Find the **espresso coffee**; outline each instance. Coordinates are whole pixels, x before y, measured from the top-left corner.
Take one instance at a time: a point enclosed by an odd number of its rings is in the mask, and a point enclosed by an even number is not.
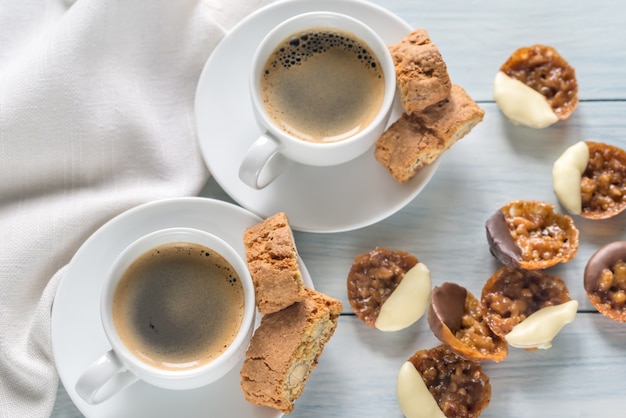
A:
[[[383,71],[377,59],[364,42],[350,34],[334,30],[319,28],[295,34],[284,40],[269,57],[261,77],[261,95],[266,112],[282,130],[300,139],[315,142],[331,142],[346,139],[365,129],[380,111],[385,92],[385,85]]]
[[[244,313],[244,292],[237,273],[227,260],[209,248],[194,243],[171,243],[159,246],[147,252],[134,261],[126,271],[118,284],[113,297],[113,321],[118,334],[126,347],[144,362],[160,369],[181,370],[198,367],[210,362],[222,353],[234,339],[240,327]]]

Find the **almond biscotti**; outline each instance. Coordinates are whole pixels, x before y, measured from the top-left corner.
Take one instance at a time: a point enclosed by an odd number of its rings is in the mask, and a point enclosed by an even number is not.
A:
[[[247,401],[257,405],[267,406],[288,413],[293,412],[295,400],[300,396],[311,373],[315,367],[326,343],[334,333],[342,307],[341,302],[322,293],[306,288],[306,298],[280,311],[263,316],[260,325],[255,331],[248,349],[241,371],[241,386]]]
[[[246,229],[243,236],[247,262],[254,285],[258,311],[263,314],[276,312],[304,298],[305,294],[303,279],[298,264],[298,255],[292,231],[285,213],[280,212]]]
[[[404,113],[399,120],[392,124],[377,141],[375,151],[375,157],[390,173],[396,181],[401,183],[406,182],[413,178],[421,168],[433,162],[455,143],[469,133],[471,129],[483,120],[484,112],[460,86],[453,85],[449,96],[442,101],[427,108],[422,112],[410,114]]]
[[[449,94],[451,90],[451,82],[446,65],[436,45],[432,43],[426,29],[416,29],[397,43],[388,47],[394,62],[397,84],[401,102],[407,113],[414,113],[422,111],[429,106],[444,100]]]

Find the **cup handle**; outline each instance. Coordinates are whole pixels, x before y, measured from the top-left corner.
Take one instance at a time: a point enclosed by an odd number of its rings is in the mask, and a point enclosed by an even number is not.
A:
[[[250,187],[257,189],[261,189],[267,186],[281,174],[289,164],[289,160],[279,152],[279,143],[267,133],[260,136],[247,151],[243,159],[239,169],[239,178]]]
[[[87,368],[79,378],[75,385],[75,389],[79,396],[89,404],[94,405],[102,402],[108,399],[115,394],[137,381],[139,379],[127,369],[121,362],[113,350],[109,350]]]

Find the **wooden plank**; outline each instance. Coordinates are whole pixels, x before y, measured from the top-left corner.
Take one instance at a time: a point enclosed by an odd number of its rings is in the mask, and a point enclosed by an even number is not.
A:
[[[515,418],[548,417],[555,418],[624,416],[626,400],[623,395],[623,377],[626,358],[626,328],[597,314],[581,314],[557,336],[551,349],[532,351],[513,349],[505,360],[499,363],[488,362],[483,365],[492,386],[492,400],[481,416],[485,418]],[[291,416],[295,418],[339,417],[386,418],[402,417],[395,393],[397,373],[402,364],[417,350],[428,348],[438,344],[429,329],[426,321],[422,320],[409,329],[394,333],[384,333],[368,327],[354,316],[342,316],[335,335],[326,348]]]
[[[488,418],[518,418],[547,417],[556,418],[621,416],[626,406],[622,384],[626,361],[626,328],[597,314],[582,313],[556,337],[552,349],[533,351],[511,349],[509,356],[500,363],[485,363],[484,367],[492,386],[492,401],[481,417]],[[360,418],[403,417],[396,400],[395,388],[397,373],[402,364],[417,350],[430,348],[438,344],[424,319],[406,330],[390,333],[385,333],[368,327],[353,315],[342,315],[336,332],[329,342],[301,397],[297,401],[295,410],[290,416],[294,418],[337,418],[356,417]],[[77,418],[82,416],[69,399],[61,386],[52,417]]]
[[[413,26],[427,29],[432,39],[439,47],[448,66],[453,82],[467,87],[470,94],[478,100],[492,100],[492,80],[499,68],[513,51],[520,47],[539,43],[554,46],[576,70],[580,88],[580,98],[586,100],[618,100],[626,98],[626,84],[623,76],[626,65],[626,50],[623,46],[626,39],[626,15],[621,4],[607,0],[599,0],[592,3],[579,0],[521,1],[516,2],[492,0],[469,1],[465,0],[425,1],[389,0],[374,0],[379,4],[400,16]]]
[[[486,114],[485,121],[443,155],[440,167],[425,190],[403,209],[385,220],[369,227],[354,231],[336,234],[295,233],[298,249],[318,288],[342,300],[349,311],[346,296],[346,278],[354,256],[378,246],[409,251],[430,268],[434,285],[454,280],[479,297],[484,282],[501,266],[489,253],[484,227],[484,223],[490,215],[510,200],[521,199],[541,200],[553,203],[561,211],[553,191],[551,173],[552,165],[564,149],[578,141],[590,139],[609,143],[626,148],[626,137],[622,134],[626,129],[626,103],[593,103],[582,104],[571,120],[543,130],[516,127],[505,120],[494,104],[483,104]],[[592,309],[583,288],[582,277],[585,264],[593,252],[603,244],[617,240],[626,240],[626,213],[608,220],[594,222],[575,215],[574,220],[580,231],[580,249],[572,262],[551,268],[546,271],[565,280],[572,296],[580,302],[582,311]]]

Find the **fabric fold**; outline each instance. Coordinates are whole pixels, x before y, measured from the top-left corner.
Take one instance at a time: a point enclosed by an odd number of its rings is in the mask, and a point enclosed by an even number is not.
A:
[[[56,288],[71,257],[85,240],[106,221],[135,205],[163,198],[196,195],[210,176],[200,156],[196,135],[193,105],[196,85],[206,59],[231,26],[265,2],[261,1],[176,0],[79,0],[75,2],[58,0],[7,0],[0,7],[0,417],[48,417],[55,402],[58,378],[53,362],[50,337],[50,313]]]

